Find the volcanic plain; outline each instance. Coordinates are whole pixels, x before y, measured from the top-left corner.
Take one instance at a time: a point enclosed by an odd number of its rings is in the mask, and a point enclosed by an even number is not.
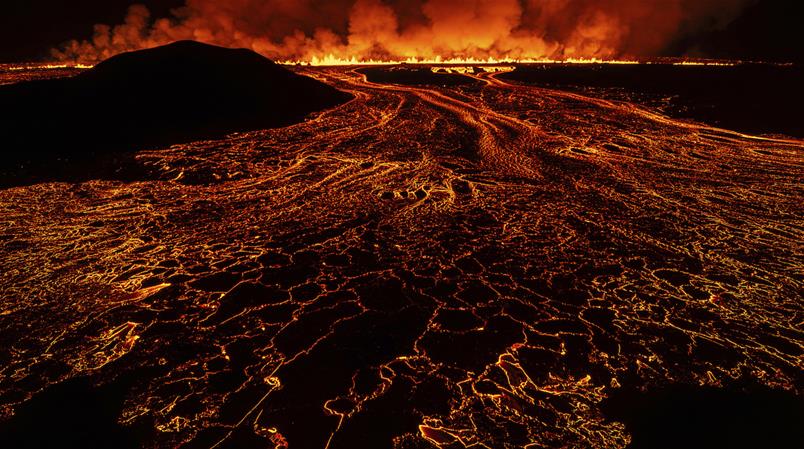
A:
[[[801,447],[804,260],[804,142],[787,128],[730,130],[722,122],[682,116],[653,106],[634,89],[605,94],[558,86],[499,67],[473,68],[450,74],[429,69],[401,75],[388,68],[298,66],[288,68],[348,94],[351,99],[288,126],[233,133],[214,139],[139,148],[125,163],[136,166],[136,176],[29,182],[0,189],[0,439],[16,448],[35,447],[330,448],[524,448],[754,447],[756,437],[774,447]],[[42,77],[40,68],[3,72],[4,81]]]

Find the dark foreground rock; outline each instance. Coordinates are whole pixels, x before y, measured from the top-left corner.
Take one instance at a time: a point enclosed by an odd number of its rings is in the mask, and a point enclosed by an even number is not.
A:
[[[644,392],[628,389],[613,392],[603,403],[603,410],[610,418],[624,423],[633,440],[627,449],[716,448],[749,449],[761,447],[788,449],[804,447],[804,433],[800,424],[804,418],[804,403],[801,398],[792,393],[771,389],[749,383],[721,388],[675,385]]]
[[[65,170],[63,161],[88,163],[97,171],[98,160],[119,159],[119,154],[144,148],[218,137],[233,132],[284,126],[302,121],[308,114],[338,105],[350,99],[350,95],[318,81],[296,74],[249,50],[232,50],[189,41],[184,41],[152,49],[118,55],[75,77],[24,83],[0,87],[0,103],[2,107],[0,131],[0,172],[6,175],[2,184],[23,183],[25,178],[55,179],[73,172],[74,177],[85,178],[87,169]]]

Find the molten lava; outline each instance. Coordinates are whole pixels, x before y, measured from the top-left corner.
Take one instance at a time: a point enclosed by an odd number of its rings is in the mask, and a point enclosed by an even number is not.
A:
[[[795,393],[801,386],[802,336],[795,321],[801,317],[801,201],[804,160],[801,139],[751,135],[667,117],[626,99],[617,101],[510,81],[510,73],[437,74],[418,68],[416,75],[464,77],[467,83],[406,85],[371,82],[362,67],[300,67],[294,69],[354,95],[354,100],[290,126],[140,152],[136,157],[145,175],[135,182],[46,183],[0,190],[0,292],[0,436],[11,447],[56,447],[87,446],[80,435],[90,435],[103,447],[299,448],[572,447],[625,449],[636,433],[604,414],[603,402],[625,390],[675,384],[718,389],[741,379]],[[760,410],[777,419],[762,438],[793,434],[799,415]],[[53,426],[69,423],[61,433],[41,432],[43,422]]]

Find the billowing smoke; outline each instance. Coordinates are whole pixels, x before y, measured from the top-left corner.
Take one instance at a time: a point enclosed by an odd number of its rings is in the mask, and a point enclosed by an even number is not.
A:
[[[541,58],[613,58],[655,56],[673,41],[689,33],[723,25],[753,0],[227,0],[187,0],[185,6],[174,11],[172,17],[154,19],[143,5],[132,5],[124,22],[118,26],[97,25],[93,40],[69,42],[53,52],[58,59],[87,62],[100,60],[121,52],[157,46],[178,40],[191,39],[224,46],[250,48],[268,57],[280,60],[308,61],[319,58],[403,60],[409,58],[508,58],[512,59]]]

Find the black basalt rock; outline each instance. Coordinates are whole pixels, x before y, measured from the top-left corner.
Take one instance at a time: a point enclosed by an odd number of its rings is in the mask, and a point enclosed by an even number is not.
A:
[[[302,121],[309,114],[347,102],[352,96],[316,80],[295,73],[250,50],[223,48],[191,41],[181,41],[165,46],[117,55],[74,77],[22,83],[0,87],[0,143],[0,172],[11,174],[32,167],[39,167],[39,172],[63,172],[63,161],[92,161],[136,150],[223,136],[227,133],[285,126]]]

